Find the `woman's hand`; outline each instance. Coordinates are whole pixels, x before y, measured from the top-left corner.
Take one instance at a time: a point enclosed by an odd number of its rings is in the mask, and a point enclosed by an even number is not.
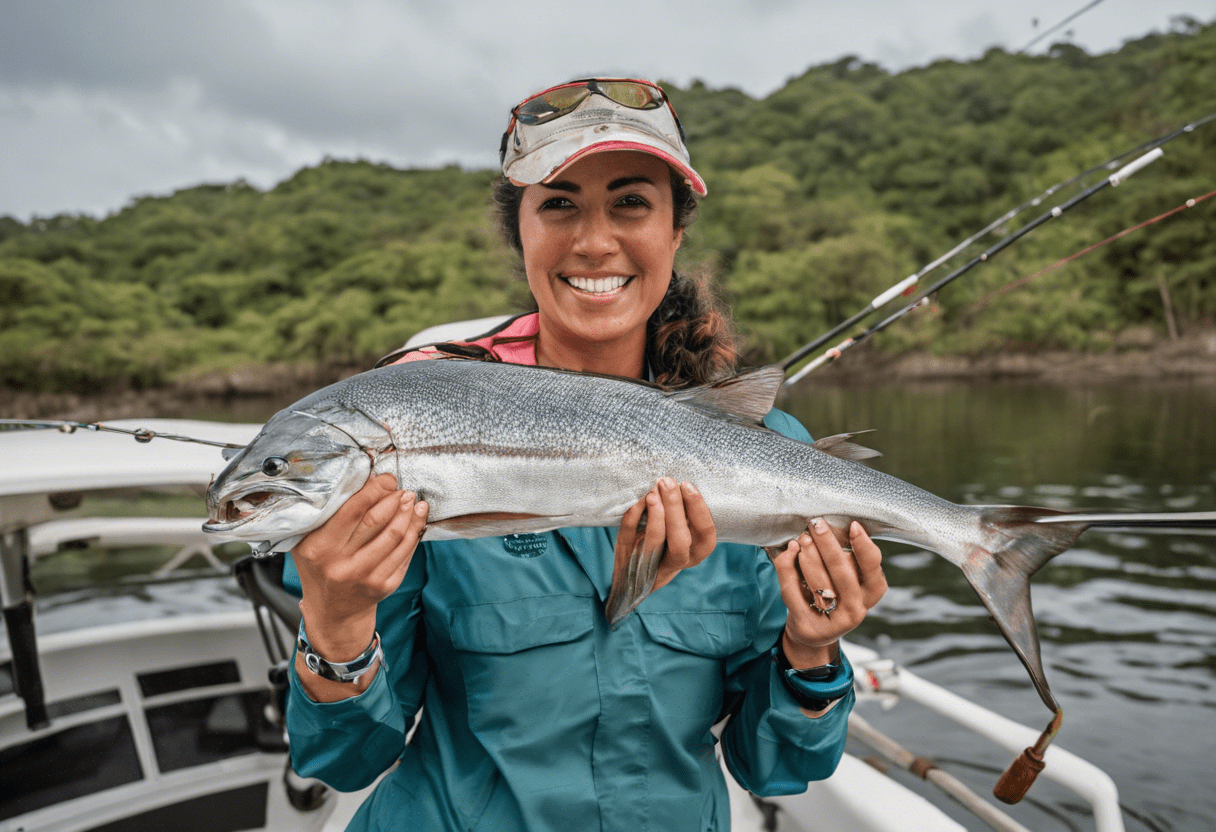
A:
[[[717,545],[716,530],[712,516],[703,497],[691,483],[678,484],[671,478],[663,477],[654,488],[625,513],[622,519],[617,537],[615,558],[618,565],[628,558],[641,538],[644,552],[652,552],[665,544],[666,550],[654,584],[654,591],[666,585],[682,570],[700,564]],[[644,530],[639,533],[638,527],[644,512],[646,519]]]
[[[384,474],[371,479],[323,525],[309,534],[293,550],[293,558],[300,576],[303,593],[301,607],[309,640],[316,652],[329,661],[342,662],[357,658],[368,645],[375,631],[376,605],[400,586],[426,524],[428,506],[411,492],[398,492],[393,475]]]
[[[887,583],[881,567],[881,552],[857,521],[851,522],[848,531],[851,553],[841,545],[832,529],[821,518],[813,518],[806,531],[773,558],[783,599],[789,611],[781,645],[792,667],[802,669],[824,665],[834,660],[837,640],[858,626],[887,591]]]

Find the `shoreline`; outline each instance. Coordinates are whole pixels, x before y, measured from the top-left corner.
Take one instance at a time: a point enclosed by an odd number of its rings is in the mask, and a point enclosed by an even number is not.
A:
[[[1014,351],[976,355],[939,355],[923,352],[889,355],[862,347],[823,367],[801,384],[875,384],[959,381],[987,382],[1016,381],[1068,385],[1089,385],[1121,382],[1206,381],[1216,383],[1216,331],[1208,330],[1174,340],[1150,340],[1136,347],[1111,352],[1053,351]]]
[[[1105,353],[1057,351],[992,353],[980,355],[937,355],[921,352],[890,356],[862,345],[800,382],[797,388],[935,383],[982,383],[1020,382],[1056,385],[1088,386],[1116,383],[1216,383],[1216,331],[1207,331],[1173,341],[1160,340],[1136,349]],[[193,417],[212,411],[238,415],[247,412],[249,421],[256,421],[312,391],[368,368],[349,364],[276,364],[250,367],[193,377],[163,388],[90,394],[5,391],[0,397],[0,418],[91,421],[139,417]]]

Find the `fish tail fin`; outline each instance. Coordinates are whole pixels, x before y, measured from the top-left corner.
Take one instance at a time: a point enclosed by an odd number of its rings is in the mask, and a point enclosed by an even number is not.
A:
[[[979,506],[978,510],[984,543],[973,547],[962,562],[962,569],[969,582],[1026,668],[1044,704],[1053,711],[1060,709],[1046,681],[1041,659],[1039,641],[1031,606],[1029,578],[1053,557],[1068,549],[1091,523],[1083,520],[1039,523],[1040,518],[1061,516],[1066,513],[1050,509],[1015,506]]]
[[[605,614],[610,626],[614,627],[627,617],[653,590],[658,571],[666,551],[665,544],[660,544],[654,551],[645,551],[645,531],[647,514],[644,510],[638,524],[634,545],[626,552],[619,549],[616,553],[612,584],[605,606]]]

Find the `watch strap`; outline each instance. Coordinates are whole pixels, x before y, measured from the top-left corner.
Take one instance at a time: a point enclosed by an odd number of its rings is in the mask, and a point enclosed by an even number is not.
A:
[[[839,655],[839,661],[813,668],[799,670],[791,666],[779,643],[772,650],[773,661],[777,666],[778,675],[787,691],[800,706],[809,710],[822,711],[832,703],[846,696],[853,687],[854,673],[851,665],[842,651]]]
[[[355,683],[364,675],[375,667],[377,661],[387,669],[387,664],[384,657],[379,634],[375,632],[369,645],[358,657],[347,662],[331,662],[320,656],[308,641],[302,620],[297,638],[297,650],[303,655],[305,666],[313,673],[328,680],[343,683]]]

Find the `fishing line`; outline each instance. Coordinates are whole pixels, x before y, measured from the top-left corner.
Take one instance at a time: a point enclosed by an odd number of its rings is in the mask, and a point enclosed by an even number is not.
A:
[[[1093,1],[1071,14],[1055,25],[1041,33],[1020,49],[1016,54],[1023,54],[1028,49],[1036,43],[1064,26],[1076,18],[1103,2],[1105,0],[1093,0]]]
[[[156,438],[195,443],[229,449],[243,449],[244,445],[157,432],[145,428],[127,429],[99,423],[89,423],[61,420],[38,420],[0,419],[0,429],[5,426],[34,429],[56,429],[63,433],[73,433],[79,429],[97,432],[109,432],[130,435],[138,442],[147,443]]]
[[[1216,111],[1172,131],[1119,154],[1098,165],[1053,185],[1040,194],[1007,212],[910,276],[898,282],[877,296],[862,310],[792,353],[779,364],[787,371],[799,362],[842,332],[858,323],[899,296],[907,296],[913,293],[920,279],[980,239],[1005,225],[1015,217],[1031,207],[1036,207],[1059,191],[1099,171],[1114,170],[1124,158],[1158,148],[1178,137],[1216,120]],[[793,380],[785,382],[787,387]]]
[[[1123,230],[1101,241],[1078,251],[1032,274],[1020,278],[1005,286],[991,292],[978,300],[964,312],[964,316],[969,316],[983,308],[991,298],[1021,287],[1036,277],[1060,267],[1116,240],[1128,234],[1163,220],[1216,195],[1216,189],[1199,197],[1189,199],[1171,210]]]

